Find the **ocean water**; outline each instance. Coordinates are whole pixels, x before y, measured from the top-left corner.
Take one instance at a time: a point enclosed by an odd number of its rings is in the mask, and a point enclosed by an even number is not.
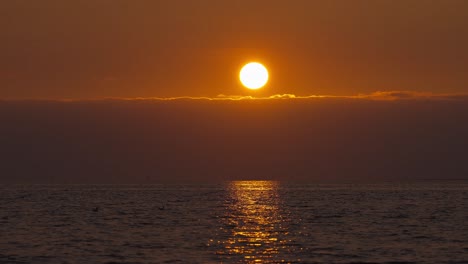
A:
[[[0,186],[0,263],[373,263],[468,263],[468,184],[463,182],[443,183],[332,185],[303,184],[297,185],[266,181],[253,181],[206,185],[68,185]]]

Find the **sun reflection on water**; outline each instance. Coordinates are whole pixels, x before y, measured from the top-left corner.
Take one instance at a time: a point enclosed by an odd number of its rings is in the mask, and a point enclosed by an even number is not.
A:
[[[282,262],[278,258],[281,250],[286,250],[286,241],[280,238],[288,234],[283,225],[284,219],[280,212],[280,199],[278,193],[278,187],[279,183],[270,181],[239,181],[230,183],[229,188],[230,199],[226,217],[224,218],[227,231],[226,239],[223,243],[223,249],[217,253],[235,261],[243,261],[249,263],[255,263]]]

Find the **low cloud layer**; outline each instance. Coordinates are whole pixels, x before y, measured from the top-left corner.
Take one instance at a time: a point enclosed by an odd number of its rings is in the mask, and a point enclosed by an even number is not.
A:
[[[363,94],[348,96],[318,95],[311,95],[303,96],[292,94],[279,94],[263,97],[239,95],[227,95],[221,94],[216,97],[170,97],[132,98],[127,98],[123,100],[161,100],[165,101],[182,100],[208,100],[213,101],[234,100],[232,101],[241,100],[263,100],[286,99],[357,99],[380,100],[454,100],[468,100],[468,94],[439,94],[422,92],[408,91],[378,91],[370,94]],[[123,98],[109,98],[118,100]]]
[[[277,94],[269,96],[236,95],[227,95],[221,94],[215,97],[202,96],[200,97],[187,96],[175,97],[129,97],[131,98],[119,97],[93,98],[77,99],[16,99],[12,98],[8,99],[3,99],[3,101],[59,101],[64,102],[87,101],[95,102],[98,101],[177,101],[191,100],[220,101],[260,100],[265,100],[302,99],[360,99],[384,101],[407,100],[468,100],[468,94],[446,94],[411,91],[378,91],[373,93],[344,96],[324,95],[308,95],[282,94]]]
[[[325,182],[387,181],[438,179],[468,179],[468,98],[463,95],[437,95],[407,92],[380,92],[369,95],[346,97],[304,97],[289,95],[281,95],[265,98],[278,100],[254,100],[259,98],[224,96],[213,98],[176,98],[81,100],[69,102],[32,100],[26,101],[5,100],[0,102],[0,183],[144,183],[167,182],[208,182],[241,179],[271,179],[289,181]]]

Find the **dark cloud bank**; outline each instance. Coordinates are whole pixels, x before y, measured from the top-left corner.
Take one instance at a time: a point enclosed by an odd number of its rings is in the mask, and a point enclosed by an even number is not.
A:
[[[0,183],[147,183],[170,182],[206,182],[239,179],[271,179],[291,181],[330,182],[381,181],[439,179],[468,179],[468,99],[463,96],[412,96],[393,94],[392,100],[371,100],[365,96],[357,98],[293,98],[280,96],[275,100],[193,100],[189,99],[171,100],[104,100],[67,102],[49,101],[0,101]]]

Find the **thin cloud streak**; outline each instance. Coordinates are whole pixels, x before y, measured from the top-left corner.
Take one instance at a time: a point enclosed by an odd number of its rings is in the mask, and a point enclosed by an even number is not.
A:
[[[108,100],[145,100],[168,101],[191,100],[225,101],[238,101],[261,100],[290,100],[313,99],[354,99],[377,100],[387,101],[404,100],[461,100],[468,99],[468,94],[437,94],[424,92],[406,91],[378,91],[370,94],[363,94],[346,96],[324,95],[308,95],[304,96],[292,94],[275,94],[275,95],[259,97],[247,95],[248,96],[240,95],[227,95],[221,94],[216,97],[193,97],[189,96],[177,97],[150,97],[146,98],[142,97],[130,98],[105,98]]]
[[[12,98],[0,98],[0,101],[35,101],[68,102],[93,101],[187,101],[191,100],[202,101],[242,101],[265,100],[290,100],[313,99],[357,99],[381,101],[414,100],[456,100],[468,100],[468,94],[437,94],[428,92],[406,91],[379,91],[369,94],[362,94],[345,96],[325,95],[309,95],[281,94],[277,94],[269,96],[260,96],[260,97],[248,95],[227,95],[221,94],[215,97],[201,96],[190,96],[168,97],[116,97],[94,98],[63,99],[37,98],[18,99]]]

